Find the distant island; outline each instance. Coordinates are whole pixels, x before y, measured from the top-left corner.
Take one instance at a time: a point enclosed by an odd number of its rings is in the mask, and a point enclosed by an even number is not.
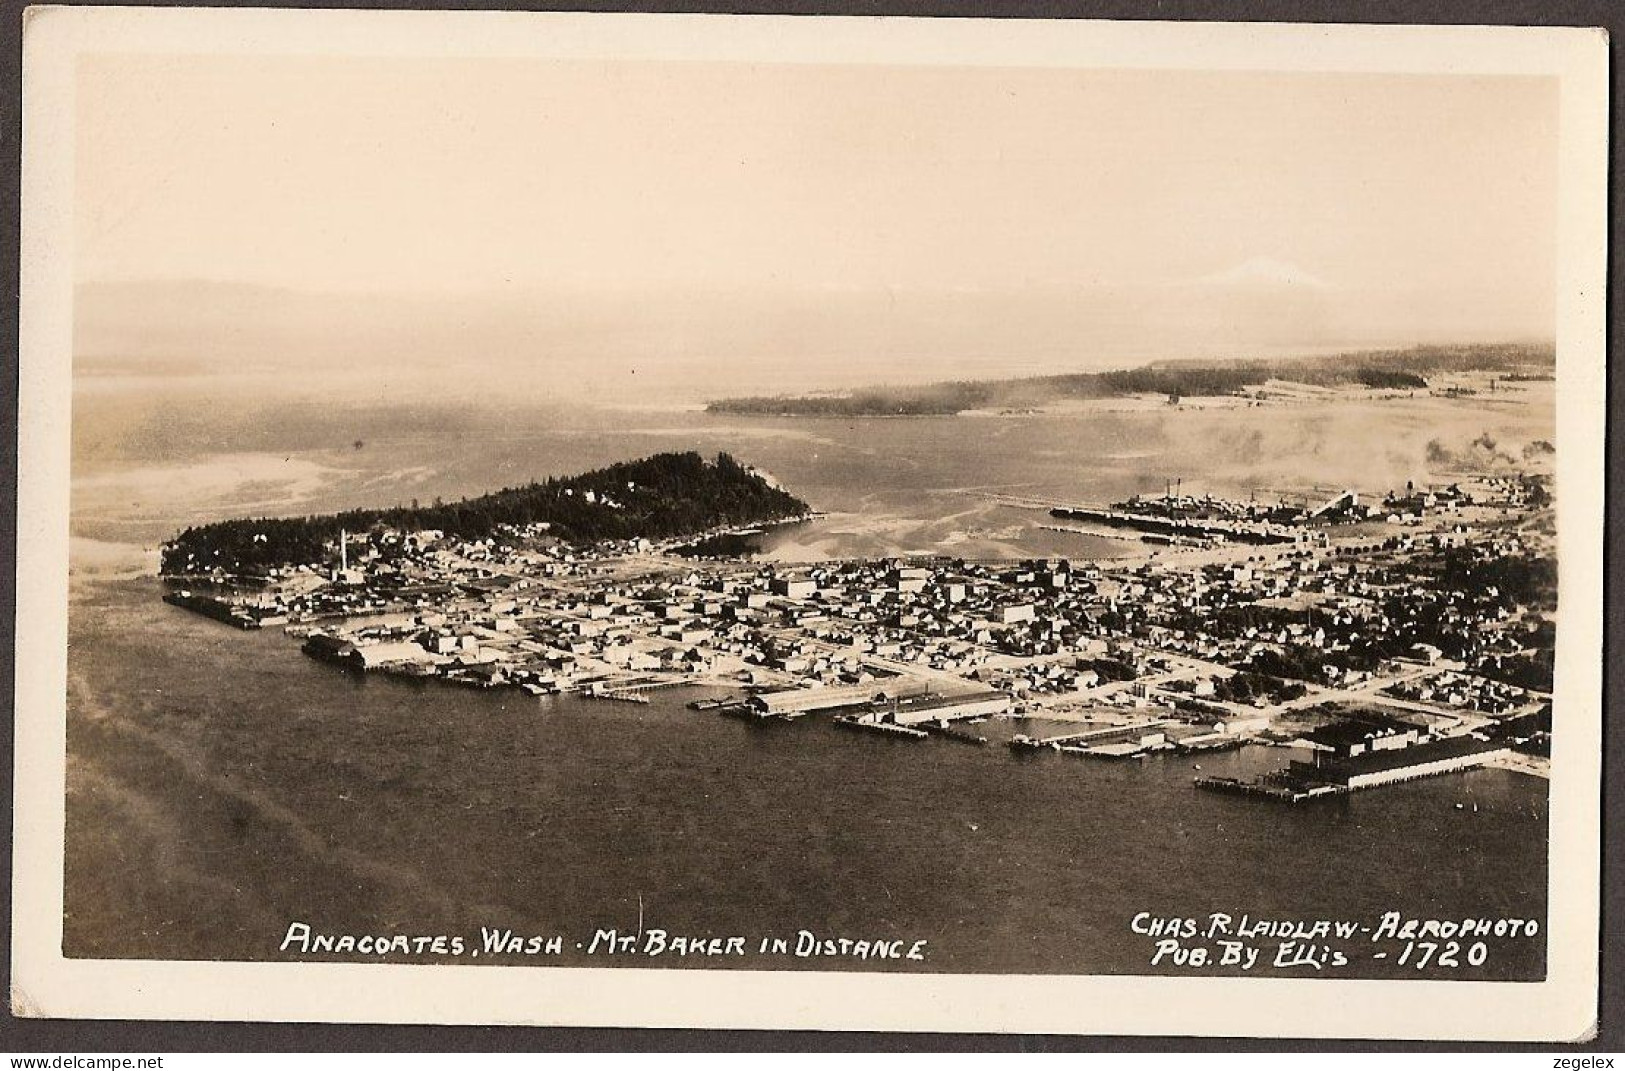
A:
[[[283,566],[316,564],[334,558],[343,532],[353,537],[379,529],[403,533],[433,531],[468,542],[489,537],[501,526],[547,525],[547,535],[563,542],[585,544],[610,540],[663,539],[690,536],[722,528],[771,522],[807,515],[809,505],[724,452],[710,460],[692,452],[663,453],[566,478],[555,478],[462,500],[302,517],[236,519],[187,528],[162,548],[162,571],[170,576],[223,570],[232,573],[256,572]]]
[[[1427,389],[1429,375],[1468,372],[1502,372],[1510,382],[1543,378],[1555,365],[1555,348],[1548,346],[1506,344],[1474,346],[1435,346],[1273,360],[1207,361],[1162,361],[1127,370],[990,380],[940,382],[918,386],[879,386],[835,394],[720,399],[709,403],[706,410],[717,414],[857,417],[955,415],[969,410],[1031,408],[1066,401],[1123,397],[1141,394],[1166,394],[1172,402],[1187,397],[1230,395],[1277,380],[1318,386],[1402,390]]]

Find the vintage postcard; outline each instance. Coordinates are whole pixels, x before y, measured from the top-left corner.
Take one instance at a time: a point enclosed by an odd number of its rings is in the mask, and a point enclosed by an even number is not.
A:
[[[1607,40],[1583,29],[44,7],[26,23],[13,1009],[24,1016],[1576,1041],[1597,1021]]]

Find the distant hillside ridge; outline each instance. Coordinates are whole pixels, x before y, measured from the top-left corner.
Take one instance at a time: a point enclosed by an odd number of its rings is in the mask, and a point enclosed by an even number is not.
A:
[[[517,526],[547,523],[549,536],[580,544],[622,539],[686,537],[719,528],[765,523],[808,514],[809,505],[724,452],[710,460],[693,451],[658,454],[566,478],[554,478],[458,501],[300,517],[235,519],[188,528],[162,547],[162,572],[172,575],[212,571],[253,572],[277,567],[325,562],[333,558],[342,531],[355,535],[381,529],[407,533],[431,530],[465,540],[484,539],[504,525]]]
[[[1555,368],[1555,348],[1541,345],[1503,344],[1471,346],[1431,346],[1397,350],[1360,351],[1326,356],[1276,359],[1206,360],[1166,360],[1126,370],[993,380],[948,381],[916,386],[876,386],[835,394],[721,399],[708,403],[707,411],[722,414],[863,417],[870,416],[953,415],[972,409],[1035,407],[1064,401],[1109,398],[1145,393],[1160,393],[1181,397],[1227,395],[1277,379],[1319,386],[1360,386],[1373,389],[1426,389],[1428,376],[1471,371],[1508,373],[1509,378]]]

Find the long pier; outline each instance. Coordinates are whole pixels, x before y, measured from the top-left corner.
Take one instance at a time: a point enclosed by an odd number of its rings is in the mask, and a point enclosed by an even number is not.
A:
[[[1207,776],[1194,779],[1195,786],[1202,789],[1262,797],[1296,803],[1323,796],[1338,795],[1477,768],[1494,759],[1510,753],[1510,748],[1502,743],[1488,741],[1476,742],[1466,737],[1453,737],[1431,744],[1419,744],[1394,753],[1399,758],[1407,758],[1407,752],[1421,752],[1420,757],[1411,754],[1412,761],[1345,776],[1340,782],[1322,781],[1283,771],[1248,780]]]
[[[623,682],[597,681],[590,684],[581,690],[581,694],[590,698],[614,700],[638,703],[649,703],[646,693],[661,689],[681,686],[688,682],[679,679],[657,678],[633,678]]]
[[[263,627],[263,622],[225,600],[211,595],[195,594],[189,591],[174,591],[164,594],[161,601],[245,630],[251,630]]]
[[[1232,778],[1216,777],[1199,777],[1194,779],[1195,787],[1206,790],[1271,799],[1279,801],[1295,803],[1322,796],[1346,794],[1352,790],[1345,787],[1330,785],[1319,785],[1312,788],[1296,789],[1284,784],[1260,780],[1246,781]]]
[[[838,715],[833,720],[836,724],[847,728],[880,732],[907,737],[913,739],[926,739],[930,734],[925,730],[889,722],[873,721],[847,715]]]
[[[955,726],[946,721],[922,723],[922,728],[936,735],[941,736],[974,745],[986,745],[988,742],[986,737]]]
[[[1051,524],[1039,524],[1037,527],[1043,530],[1073,535],[1116,540],[1123,542],[1136,542],[1136,537],[1115,532],[1106,532],[1085,528]]]
[[[1260,525],[1229,521],[1206,521],[1175,517],[1160,517],[1089,505],[1054,506],[1050,511],[1051,516],[1064,519],[1074,519],[1113,528],[1126,528],[1171,538],[1214,539],[1259,545],[1290,543],[1298,539],[1295,535]]]
[[[1100,742],[1109,741],[1111,737],[1119,735],[1129,736],[1137,732],[1163,728],[1170,724],[1169,719],[1151,719],[1143,722],[1116,726],[1105,726],[1038,739],[1032,741],[1034,746],[1045,747],[1074,745],[1086,742]]]

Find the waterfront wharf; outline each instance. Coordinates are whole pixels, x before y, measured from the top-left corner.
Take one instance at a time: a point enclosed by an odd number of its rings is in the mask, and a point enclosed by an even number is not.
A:
[[[1131,535],[1126,535],[1118,532],[1054,524],[1040,524],[1036,526],[1043,530],[1075,535],[1116,540],[1123,542],[1139,542],[1139,537]]]
[[[1127,738],[1141,732],[1165,728],[1172,723],[1170,719],[1160,718],[1123,725],[1103,726],[1087,730],[1065,733],[1054,736],[1032,740],[1032,746],[1043,747],[1078,745],[1086,743],[1100,744],[1113,742],[1116,737]]]
[[[627,679],[620,681],[595,681],[582,690],[582,694],[594,698],[643,703],[649,702],[646,693],[666,688],[682,686],[687,682],[680,678],[664,678],[647,677]]]
[[[1294,543],[1301,538],[1301,534],[1284,531],[1265,524],[1235,520],[1216,520],[1181,517],[1164,517],[1128,512],[1111,507],[1092,505],[1056,505],[1049,513],[1053,517],[1118,528],[1127,528],[1144,533],[1175,538],[1215,539],[1258,545]]]
[[[838,715],[833,719],[836,724],[846,728],[879,732],[915,739],[925,739],[931,734],[925,730],[889,722],[876,721],[852,715]]]
[[[585,691],[579,694],[585,697],[597,700],[626,702],[644,705],[651,703],[648,697],[637,693],[607,692]]]
[[[816,712],[812,710],[799,710],[776,712],[761,709],[747,701],[733,701],[714,708],[719,713],[731,716],[766,722],[770,721],[787,722],[795,720]]]
[[[1326,785],[1298,788],[1282,783],[1263,780],[1244,780],[1223,777],[1206,776],[1194,778],[1193,784],[1199,789],[1296,803],[1323,796],[1345,794],[1352,790],[1342,786]]]
[[[943,721],[931,723],[925,723],[921,727],[934,734],[977,746],[987,745],[988,741],[986,737]]]

